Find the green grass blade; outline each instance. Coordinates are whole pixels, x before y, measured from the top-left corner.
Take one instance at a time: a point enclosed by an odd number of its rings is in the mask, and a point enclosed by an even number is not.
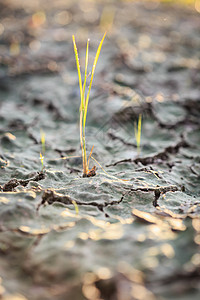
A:
[[[140,148],[141,134],[142,118],[142,114],[139,114],[138,123],[137,130],[135,125],[135,134],[137,146],[138,155],[140,152]]]
[[[82,96],[85,102],[85,90],[86,86],[87,74],[88,63],[89,47],[89,38],[87,41],[86,51],[85,62],[85,74],[84,78],[83,91],[82,90],[83,95]]]
[[[83,87],[82,94],[83,104],[82,102],[82,107],[80,108],[84,117],[85,109],[85,92],[87,77],[88,60],[89,46],[89,41],[88,39],[86,49],[85,66],[85,73]],[[83,174],[86,175],[88,171],[87,157],[86,150],[85,130],[85,129],[84,125],[83,127],[82,125],[82,132],[83,150]],[[83,118],[82,121],[83,123]]]
[[[136,141],[136,145],[137,143],[137,123],[138,122],[134,121],[134,133]]]
[[[82,156],[83,170],[84,170],[85,163],[84,160],[85,162],[84,158],[84,154],[83,139],[83,131],[82,129],[83,119],[82,115],[83,117],[83,112],[84,111],[80,110],[80,118],[79,123],[80,121],[79,125],[80,135],[80,142],[81,146]]]
[[[41,128],[40,130],[40,135],[42,147],[42,154],[44,157],[45,153],[45,134]]]
[[[72,37],[74,49],[75,57],[77,68],[79,82],[80,94],[81,99],[80,108],[80,139],[82,155],[83,167],[84,173],[86,172],[87,168],[86,152],[85,139],[85,134],[83,137],[83,118],[85,106],[85,96],[83,90],[84,85],[86,85],[86,78],[84,81],[83,88],[82,86],[82,82],[80,66],[77,48],[74,35]],[[87,44],[86,55],[86,61],[87,59],[88,46]],[[88,64],[88,62],[85,63]]]
[[[137,142],[140,147],[141,133],[141,126],[142,120],[142,116],[140,113],[138,123],[138,131]]]
[[[88,168],[89,168],[89,164],[90,160],[94,147],[94,145],[93,145],[91,150],[89,156],[87,164],[88,164]]]
[[[72,35],[73,44],[74,48],[75,57],[77,68],[78,73],[79,85],[80,91],[81,103],[81,107],[84,107],[84,101],[82,97],[83,96],[82,87],[82,82],[81,73],[79,60],[77,47],[76,44],[74,35]]]
[[[104,39],[105,39],[106,33],[106,31],[101,41],[97,50],[93,65],[92,69],[90,82],[88,91],[87,96],[85,103],[84,116],[83,123],[83,127],[85,128],[87,113],[89,98],[92,85],[94,74],[97,62],[100,54]]]
[[[72,202],[74,206],[76,213],[77,216],[79,213],[79,209],[77,204],[75,200],[72,200]]]
[[[41,171],[45,170],[44,169],[44,157],[40,151],[40,153],[41,167]]]

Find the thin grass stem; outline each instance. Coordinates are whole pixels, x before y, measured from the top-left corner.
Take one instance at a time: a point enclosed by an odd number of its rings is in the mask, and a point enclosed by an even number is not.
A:
[[[85,128],[86,122],[86,121],[88,106],[89,98],[92,85],[94,74],[96,66],[100,53],[103,43],[104,40],[106,35],[106,31],[100,43],[96,53],[92,69],[90,82],[88,91],[86,99],[84,115],[83,125]]]
[[[81,101],[81,105],[83,104],[82,93],[82,82],[81,73],[79,59],[78,52],[76,44],[74,34],[72,37],[74,47],[75,57],[77,68],[79,83],[80,93]]]
[[[140,150],[141,136],[142,119],[142,114],[139,114],[138,123],[135,123],[134,128],[136,141],[137,147],[138,156],[140,154]]]
[[[89,155],[88,162],[88,170],[89,168],[89,162],[94,148],[94,145],[93,145]]]

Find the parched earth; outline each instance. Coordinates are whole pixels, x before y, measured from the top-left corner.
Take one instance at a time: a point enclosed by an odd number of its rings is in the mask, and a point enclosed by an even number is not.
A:
[[[41,1],[5,0],[0,2],[0,167],[0,299],[5,300],[101,300],[153,300],[200,299],[200,131],[200,15],[196,7],[153,1]],[[100,40],[106,29],[107,33],[96,70],[87,119],[87,151],[94,147],[89,167],[97,166],[97,173],[95,177],[82,178],[82,165],[78,123],[79,113],[79,89],[71,35],[75,34],[80,56],[80,62],[83,70],[86,40],[90,38],[90,69]],[[143,116],[140,149],[136,145],[135,133],[139,116]],[[40,158],[40,153],[44,153],[44,169]],[[45,136],[45,151],[40,139]]]

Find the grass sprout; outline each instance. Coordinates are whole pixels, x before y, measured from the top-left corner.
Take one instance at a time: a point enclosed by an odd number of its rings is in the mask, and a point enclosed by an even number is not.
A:
[[[44,158],[46,149],[45,146],[45,134],[41,128],[40,131],[40,136],[42,148],[40,153],[41,167],[41,171],[45,170],[44,169]]]
[[[140,148],[141,136],[142,118],[142,114],[139,114],[138,122],[135,122],[134,127],[135,136],[137,147],[137,152],[139,156],[141,150]]]
[[[79,123],[80,133],[80,141],[82,154],[83,170],[83,177],[87,177],[89,170],[89,158],[87,161],[86,146],[86,136],[85,131],[86,127],[86,123],[88,108],[89,99],[95,70],[101,50],[106,34],[107,33],[105,33],[98,47],[93,64],[92,69],[90,76],[90,80],[88,90],[86,95],[86,83],[88,76],[87,70],[88,68],[89,45],[89,38],[87,41],[86,47],[85,64],[84,81],[82,82],[81,72],[78,53],[77,47],[75,39],[75,37],[73,34],[72,38],[74,49],[76,63],[79,82],[80,96],[80,100],[79,119],[80,125]]]
[[[77,216],[79,213],[79,209],[77,204],[75,200],[72,200],[72,202],[74,206],[76,213]]]
[[[40,151],[40,153],[41,167],[41,171],[45,170],[44,169],[44,157]]]
[[[46,151],[45,146],[45,134],[43,130],[41,128],[40,130],[40,136],[42,147],[42,153],[44,157],[45,153],[45,149]]]

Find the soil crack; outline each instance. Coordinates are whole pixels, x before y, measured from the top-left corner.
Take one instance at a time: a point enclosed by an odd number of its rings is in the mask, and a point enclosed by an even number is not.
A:
[[[175,185],[170,185],[168,186],[147,187],[143,187],[131,188],[124,194],[123,198],[127,195],[132,194],[130,193],[139,191],[146,192],[154,192],[154,196],[153,205],[155,207],[159,206],[158,201],[158,200],[162,194],[164,194],[168,192],[175,192],[179,190],[177,186]]]
[[[40,206],[46,204],[44,203],[52,204],[55,202],[59,202],[63,204],[69,205],[70,204],[74,205],[75,202],[78,205],[80,205],[95,206],[103,212],[103,208],[108,206],[109,205],[113,205],[118,204],[123,200],[124,196],[124,195],[119,199],[121,200],[115,200],[111,202],[98,203],[94,201],[90,202],[83,202],[75,199],[68,195],[63,195],[54,191],[53,189],[48,189],[43,192],[42,199],[41,203],[38,205],[37,210],[39,210]]]
[[[165,161],[169,159],[169,155],[172,154],[177,154],[180,148],[187,148],[191,146],[183,139],[176,144],[176,145],[167,147],[162,151],[152,156],[140,157],[138,157],[134,159],[127,159],[121,160],[111,164],[106,165],[106,167],[115,166],[122,163],[137,163],[135,164],[141,163],[145,166],[150,164],[159,163],[163,161]]]
[[[124,144],[124,145],[132,147],[137,148],[137,144],[136,146],[135,144],[126,142],[123,138],[119,137],[112,133],[108,133],[108,136],[113,140],[118,140]]]
[[[15,191],[15,188],[20,185],[25,187],[26,186],[27,186],[30,181],[39,181],[44,179],[45,177],[45,173],[43,172],[37,172],[37,174],[35,176],[28,179],[23,180],[19,180],[15,178],[14,178],[10,180],[6,183],[3,185],[2,190],[4,192],[8,192]]]

